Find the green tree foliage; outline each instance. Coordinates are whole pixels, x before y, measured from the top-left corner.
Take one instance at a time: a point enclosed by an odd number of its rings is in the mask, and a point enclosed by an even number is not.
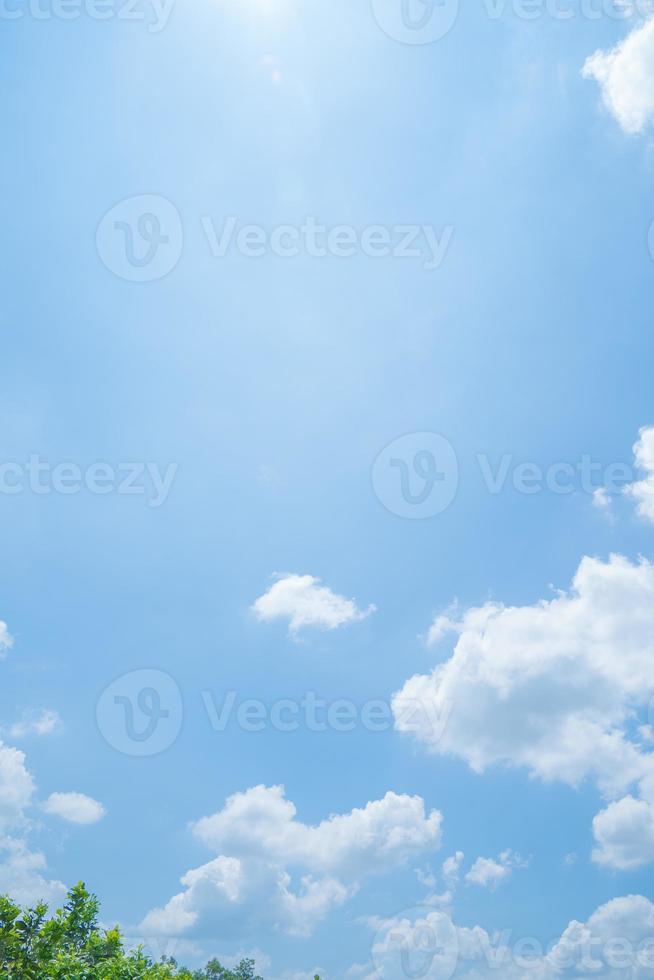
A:
[[[254,961],[245,959],[234,969],[223,967],[218,960],[212,960],[204,970],[189,971],[168,957],[155,964],[141,949],[125,952],[119,929],[101,930],[98,925],[99,905],[97,898],[88,892],[84,884],[79,883],[69,893],[63,907],[49,917],[47,905],[39,904],[34,908],[22,909],[8,898],[0,896],[0,980],[172,980],[263,980],[255,971]]]

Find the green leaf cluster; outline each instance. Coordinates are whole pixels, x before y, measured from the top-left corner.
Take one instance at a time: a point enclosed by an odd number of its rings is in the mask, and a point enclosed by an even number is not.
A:
[[[210,961],[204,969],[192,971],[165,957],[156,963],[141,949],[126,951],[119,928],[104,930],[99,927],[99,901],[80,881],[68,894],[65,904],[50,916],[46,904],[40,904],[33,908],[22,909],[8,897],[0,897],[0,980],[172,980],[263,980],[255,971],[254,961],[245,959],[233,969],[226,968],[217,960]]]

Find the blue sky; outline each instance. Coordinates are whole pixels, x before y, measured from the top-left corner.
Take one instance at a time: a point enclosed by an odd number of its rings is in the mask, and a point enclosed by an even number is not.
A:
[[[435,12],[417,0],[411,14],[454,18],[443,38],[393,36],[401,1],[201,0],[167,7],[76,4],[65,9],[10,2],[2,8],[4,255],[0,381],[1,660],[0,885],[32,901],[82,877],[101,895],[106,919],[189,962],[257,950],[266,978],[404,978],[387,936],[421,922],[454,930],[463,949],[469,927],[555,941],[575,919],[596,936],[653,936],[654,795],[648,709],[654,651],[652,386],[654,265],[650,251],[654,50],[648,11],[542,4],[529,19],[519,4],[464,3]],[[217,732],[206,705],[219,709],[230,694],[266,707],[290,700],[301,719],[296,731],[246,731],[234,716]],[[353,731],[310,731],[302,704],[308,692],[329,703],[344,698],[357,712]],[[437,739],[404,728],[394,694],[414,694],[446,721]],[[310,254],[306,223],[345,228],[349,257],[321,238],[324,254]],[[383,731],[369,731],[360,712],[373,700],[387,705]],[[460,954],[456,976],[484,976],[489,963]],[[137,733],[154,724],[153,740],[132,741],[125,726],[131,700]],[[236,233],[222,256],[212,246],[231,217]],[[415,462],[434,463],[444,479],[427,486]],[[556,466],[593,464],[592,485]],[[448,977],[449,963],[435,960],[427,977]],[[270,242],[283,225],[288,256]],[[402,462],[410,481],[409,499],[401,491]],[[426,489],[426,514],[410,501]],[[254,225],[250,247],[236,235]],[[414,254],[397,253],[408,233]]]

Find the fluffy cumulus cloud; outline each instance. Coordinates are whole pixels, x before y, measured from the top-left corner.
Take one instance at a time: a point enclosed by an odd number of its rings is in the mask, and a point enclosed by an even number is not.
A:
[[[566,980],[586,976],[600,977],[605,980],[629,977],[633,980],[649,980],[654,974],[654,905],[643,896],[628,896],[615,899],[598,908],[586,922],[572,921],[554,943],[540,946],[537,940],[521,937],[510,931],[492,935],[479,926],[470,928],[457,925],[448,911],[419,909],[388,920],[371,920],[370,924],[376,931],[372,949],[372,961],[365,980],[404,980],[408,975],[428,977],[432,980],[500,978],[504,980]]]
[[[43,810],[50,815],[56,816],[68,822],[81,825],[87,825],[96,823],[105,815],[106,811],[102,804],[87,795],[76,792],[57,792],[50,795],[43,805]]]
[[[628,796],[611,803],[593,819],[593,832],[596,844],[593,857],[596,862],[619,870],[631,870],[654,860],[654,805],[648,800]]]
[[[452,655],[428,674],[412,676],[393,700],[397,728],[422,741],[433,753],[457,755],[480,773],[493,764],[525,767],[533,776],[546,780],[559,780],[574,786],[591,777],[608,799],[616,799],[638,785],[641,797],[654,800],[654,755],[641,738],[632,736],[637,720],[644,724],[654,691],[654,566],[644,560],[634,563],[615,555],[607,562],[587,557],[581,561],[570,590],[530,606],[510,607],[491,602],[463,613],[457,620],[439,621],[437,635],[440,640],[448,631],[457,637]],[[407,701],[423,703],[425,710],[407,717],[404,706]],[[447,718],[446,724],[436,729],[425,720],[434,715]]]
[[[161,908],[150,911],[139,928],[142,932],[178,935],[196,927],[212,928],[236,935],[267,926],[298,935],[308,935],[330,910],[352,897],[365,877],[402,867],[410,858],[440,847],[442,815],[437,811],[426,812],[422,799],[388,792],[384,798],[341,815],[335,815],[314,826],[298,821],[294,804],[286,799],[283,788],[258,786],[229,798],[222,810],[191,825],[194,835],[219,856],[201,867],[191,870],[181,879],[184,889]]]
[[[639,134],[654,120],[654,18],[651,18],[631,32],[619,45],[608,51],[598,51],[586,60],[583,70],[584,77],[595,79],[600,87],[604,103],[626,133]]]
[[[344,815],[335,815],[315,826],[305,824],[296,819],[296,807],[285,796],[283,787],[259,786],[229,798],[223,810],[196,823],[193,828],[196,836],[214,850],[230,849],[232,853],[271,857],[284,863],[300,865],[314,872],[358,875],[394,867],[426,848],[440,846],[442,815],[437,811],[426,814],[422,799],[390,792],[381,800],[371,802]]]
[[[271,621],[277,619],[286,619],[289,624],[289,631],[294,634],[307,627],[316,627],[329,630],[364,619],[376,610],[373,604],[366,609],[361,610],[353,599],[348,599],[335,593],[317,578],[310,575],[289,574],[278,578],[267,592],[256,600],[251,609],[261,621]]]
[[[646,898],[637,894],[611,900],[598,908],[585,923],[574,921],[570,923],[545,960],[554,972],[550,975],[568,977],[583,975],[592,975],[610,978],[628,977],[638,980],[654,976],[654,905]]]
[[[625,493],[635,501],[638,514],[645,520],[654,523],[654,427],[645,427],[640,430],[639,438],[633,448],[636,465],[643,474],[641,479],[625,487]]]

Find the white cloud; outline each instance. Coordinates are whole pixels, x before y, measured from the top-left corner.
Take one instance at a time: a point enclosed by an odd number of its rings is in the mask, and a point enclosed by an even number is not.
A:
[[[637,442],[633,446],[635,470],[640,471],[641,478],[622,486],[621,493],[635,502],[638,515],[649,523],[654,523],[654,426],[640,428]],[[613,509],[614,491],[609,492],[606,488],[600,487],[593,492],[593,505],[605,515],[609,520],[614,521]]]
[[[48,880],[43,873],[46,869],[46,862],[42,853],[30,849],[25,839],[15,836],[16,832],[24,834],[29,826],[27,812],[33,804],[36,791],[35,782],[26,765],[26,756],[20,749],[4,744],[0,739],[0,895],[8,894],[19,904],[33,905],[42,900],[48,902],[58,902],[65,893],[65,886],[59,881]],[[0,659],[7,652],[13,641],[4,622],[0,621]]]
[[[255,962],[257,973],[263,973],[270,974],[272,967],[271,957],[261,950],[255,947],[246,950],[242,949],[235,953],[229,954],[210,954],[214,957],[224,966],[230,969],[236,969],[243,960],[251,960]],[[313,976],[310,980],[314,980]]]
[[[461,851],[457,851],[443,862],[442,869],[444,878],[450,885],[458,881],[461,866],[464,859],[464,853]]]
[[[650,522],[654,522],[654,427],[644,427],[640,431],[638,440],[633,448],[636,465],[643,474],[643,478],[627,486],[624,492],[635,500],[637,513],[644,519]]]
[[[0,738],[0,833],[24,823],[24,811],[31,805],[35,791],[34,781],[26,766],[26,756],[18,749],[5,745]],[[0,659],[13,642],[4,622],[0,620]]]
[[[331,877],[316,878],[305,874],[295,881],[283,867],[259,858],[236,858],[222,855],[207,863],[186,873],[180,880],[185,889],[171,898],[164,907],[151,910],[138,928],[144,933],[176,936],[198,928],[224,939],[247,938],[268,930],[281,930],[290,935],[307,936],[333,908],[343,903],[354,893],[354,889]]]
[[[465,876],[465,880],[469,883],[492,888],[504,881],[510,876],[514,868],[522,868],[527,866],[520,856],[510,850],[506,850],[499,855],[498,859],[478,857]]]
[[[47,880],[42,873],[46,868],[45,858],[41,853],[31,851],[26,841],[7,834],[8,830],[24,830],[28,825],[26,814],[33,802],[36,786],[27,766],[24,753],[15,748],[7,746],[0,742],[0,894],[10,894],[14,900],[20,903],[34,903],[42,900],[57,902],[66,890],[61,882]]]
[[[402,980],[409,976],[427,976],[436,980],[448,980],[455,975],[460,954],[457,929],[447,911],[412,910],[405,914],[387,919],[372,918],[368,924],[377,931],[372,946],[372,971],[365,980]]]
[[[446,610],[435,617],[429,629],[426,640],[428,646],[433,646],[439,643],[451,632],[456,629],[456,624],[460,609],[459,600],[455,600]]]
[[[57,792],[50,795],[42,805],[43,810],[50,815],[56,816],[68,822],[81,825],[88,825],[96,823],[105,816],[106,811],[102,804],[86,795],[75,792]]]
[[[586,60],[582,73],[585,78],[594,78],[599,84],[604,102],[624,131],[630,134],[640,134],[654,118],[654,17],[636,28],[616,47],[607,51],[598,51]]]
[[[6,654],[13,644],[13,638],[10,634],[6,623],[0,620],[0,659]]]
[[[430,868],[425,869],[417,868],[415,870],[416,877],[420,884],[429,889],[433,889],[437,883],[437,877]]]
[[[17,749],[7,746],[0,742],[0,830],[5,830],[23,822],[24,812],[31,804],[35,790],[35,785],[32,777],[26,767],[24,753]]]
[[[627,728],[635,709],[646,707],[654,691],[654,672],[650,669],[654,651],[654,566],[645,561],[635,564],[617,555],[605,563],[594,558],[583,558],[569,592],[531,606],[509,608],[493,602],[467,612],[451,627],[459,636],[452,656],[428,675],[414,675],[394,698],[394,707],[411,698],[430,709],[417,714],[405,725],[402,712],[396,710],[396,726],[425,742],[433,753],[460,755],[477,773],[496,763],[525,767],[533,774],[547,780],[560,780],[576,786],[586,777],[594,777],[607,794],[617,793],[653,770],[652,756],[628,739]],[[448,722],[435,738],[432,727],[422,720],[432,713],[441,714],[449,707]]]
[[[628,976],[632,980],[650,980],[654,963],[650,941],[654,933],[654,906],[646,897],[633,895],[615,899],[598,908],[585,923],[572,920],[550,950],[539,948],[536,939],[521,944],[520,937],[510,930],[493,935],[479,926],[465,927],[455,923],[448,912],[420,909],[388,920],[371,920],[370,925],[378,931],[372,946],[373,961],[366,980],[402,980],[413,971],[437,980],[489,980],[500,977],[504,980],[523,980],[526,976],[539,980],[572,980],[581,976],[600,977],[604,980]],[[425,936],[429,939],[429,960],[425,974]]]
[[[295,804],[285,798],[283,787],[258,786],[229,798],[223,810],[194,824],[193,829],[196,836],[214,850],[229,849],[231,853],[272,857],[285,863],[298,864],[315,872],[358,875],[397,866],[427,847],[440,847],[442,816],[437,810],[426,815],[422,799],[390,792],[381,800],[371,802],[344,815],[335,815],[313,827],[297,820]]]
[[[594,490],[592,499],[594,507],[602,512],[606,515],[609,515],[612,507],[612,498],[604,486]]]
[[[46,709],[39,713],[27,712],[20,721],[13,724],[9,730],[9,736],[14,739],[21,739],[31,735],[46,736],[60,732],[63,728],[63,723],[58,713],[54,710]]]
[[[306,627],[317,627],[329,630],[364,619],[376,610],[373,604],[364,610],[359,609],[356,602],[332,592],[328,587],[321,585],[320,579],[309,575],[288,574],[278,579],[267,592],[256,600],[252,607],[255,614],[261,621],[270,621],[281,618],[289,620],[289,631],[293,634]]]
[[[614,899],[599,907],[590,917],[586,923],[571,922],[547,958],[548,963],[559,969],[551,976],[575,977],[580,974],[611,978],[628,977],[632,980],[639,980],[651,977],[654,965],[651,944],[654,933],[654,906],[648,899],[638,895],[630,895]]]
[[[569,591],[527,607],[507,607],[494,602],[465,612],[457,622],[450,621],[447,628],[459,635],[451,657],[428,674],[411,677],[393,700],[396,728],[413,735],[434,753],[458,755],[479,773],[494,764],[523,767],[542,780],[559,780],[574,786],[591,777],[608,798],[617,798],[639,783],[641,790],[654,776],[654,756],[633,731],[633,721],[646,712],[654,691],[654,566],[645,560],[635,564],[617,555],[606,562],[586,557],[581,562]],[[400,706],[409,699],[422,704],[425,710],[406,721]],[[430,714],[447,715],[447,724],[436,732],[425,720]]]
[[[510,875],[510,867],[489,858],[478,857],[464,879],[470,883],[479,885],[485,887],[495,885]]]
[[[46,879],[42,873],[46,868],[46,862],[42,853],[30,851],[25,842],[11,837],[0,837],[0,894],[8,894],[17,903],[23,905],[33,905],[41,901],[56,903],[65,895],[66,889],[63,883]]]
[[[598,863],[619,870],[632,870],[654,860],[654,805],[646,800],[628,796],[611,803],[593,819],[593,832],[596,844],[592,858]]]
[[[258,786],[230,797],[222,810],[191,825],[194,835],[219,855],[213,861],[190,871],[181,879],[185,890],[172,898],[164,907],[150,912],[140,927],[141,931],[179,934],[202,924],[237,934],[268,926],[279,928],[291,934],[308,935],[330,910],[351,898],[365,877],[402,867],[410,858],[440,847],[442,816],[437,810],[427,814],[421,798],[392,794],[342,815],[334,815],[317,825],[308,825],[297,820],[295,805],[285,797],[283,788]]]

